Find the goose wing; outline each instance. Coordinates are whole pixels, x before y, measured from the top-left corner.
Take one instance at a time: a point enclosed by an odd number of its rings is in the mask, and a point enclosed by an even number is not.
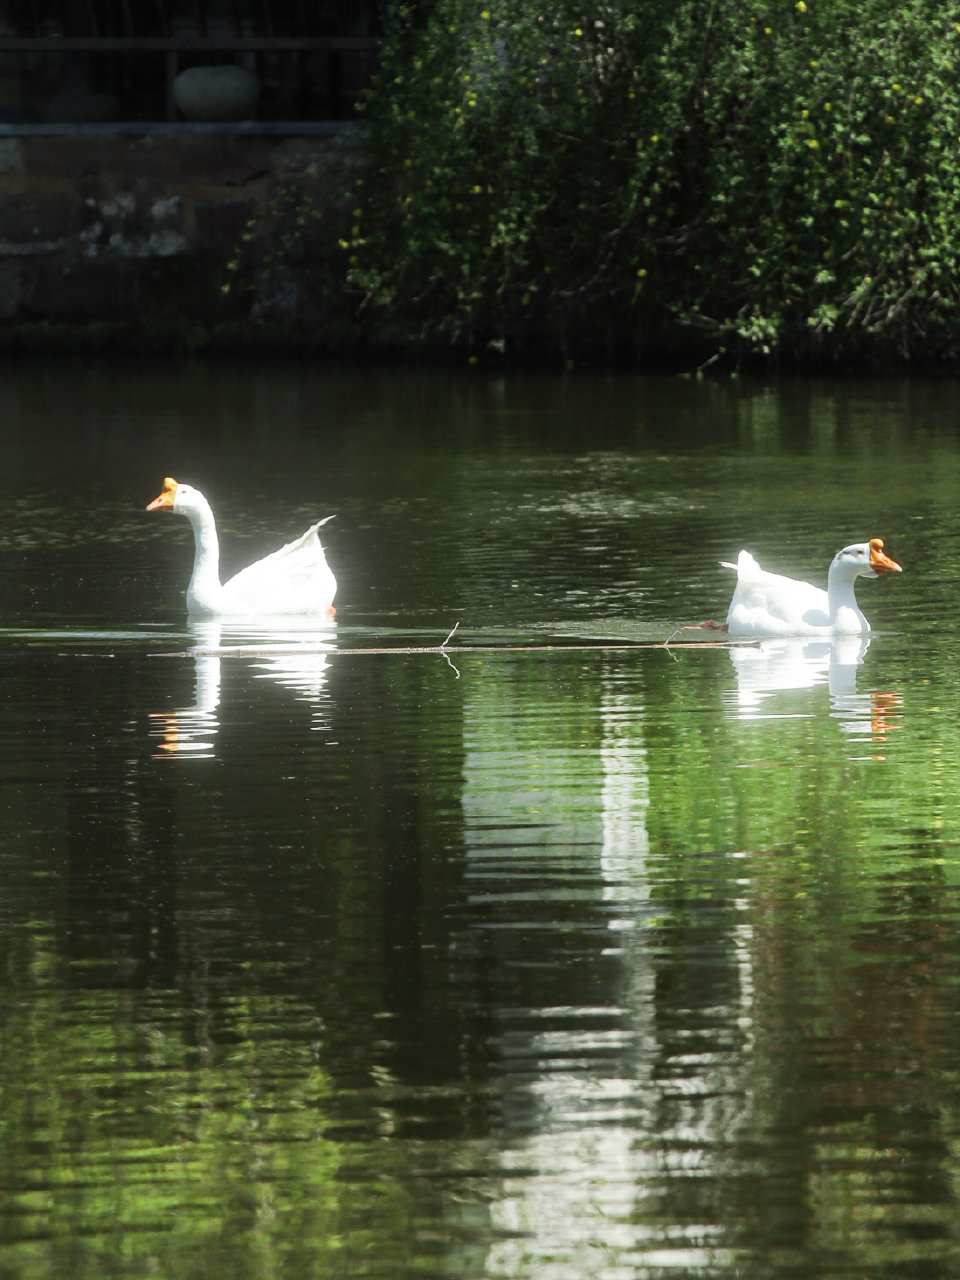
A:
[[[239,572],[223,585],[223,610],[244,613],[277,614],[326,612],[332,604],[336,590],[336,580],[328,564],[317,531],[332,515],[314,524],[301,536]]]
[[[750,552],[740,551],[736,565],[723,563],[737,572],[737,583],[727,616],[728,629],[741,633],[774,635],[791,633],[796,627],[824,626],[829,623],[829,608],[827,592],[806,582],[763,570]]]

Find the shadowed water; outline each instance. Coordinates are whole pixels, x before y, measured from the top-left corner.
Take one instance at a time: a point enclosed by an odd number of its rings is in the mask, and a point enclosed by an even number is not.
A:
[[[0,511],[0,1276],[446,1277],[951,1277],[958,1274],[960,850],[957,597],[958,384],[887,382],[736,382],[182,368],[113,371],[95,367],[0,374],[5,501]],[[335,512],[322,537],[340,584],[336,622],[322,627],[186,623],[183,599],[193,552],[186,522],[142,510],[168,473],[203,488],[217,513],[227,573]],[[684,625],[724,616],[733,578],[719,566],[746,545],[767,567],[822,583],[836,549],[878,535],[905,573],[857,584],[869,638],[734,645]]]

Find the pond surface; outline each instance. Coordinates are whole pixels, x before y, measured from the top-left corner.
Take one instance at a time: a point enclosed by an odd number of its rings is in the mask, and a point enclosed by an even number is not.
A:
[[[960,383],[491,378],[412,372],[33,366],[0,371],[0,683],[0,1277],[384,1277],[644,1280],[663,1277],[954,1277],[960,1275],[960,642],[953,606],[960,588]],[[228,573],[335,511],[323,537],[340,584],[337,621],[324,630],[188,627],[183,606],[193,547],[185,521],[142,510],[169,473],[204,489],[217,514]],[[683,625],[725,616],[733,576],[719,565],[748,546],[765,566],[822,583],[835,550],[877,535],[905,571],[857,586],[874,631],[866,642],[735,645]]]

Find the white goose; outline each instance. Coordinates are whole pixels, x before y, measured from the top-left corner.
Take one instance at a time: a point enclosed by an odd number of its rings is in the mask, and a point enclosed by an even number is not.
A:
[[[214,517],[208,501],[199,490],[166,477],[161,494],[147,505],[147,510],[167,510],[185,516],[192,526],[195,542],[195,559],[186,598],[188,613],[194,616],[273,616],[297,614],[316,614],[328,617],[333,615],[332,603],[336,592],[336,580],[327,562],[316,531],[333,516],[316,522],[302,536],[244,569],[221,585],[219,573],[219,545]]]
[[[826,591],[805,582],[764,571],[748,551],[742,550],[735,565],[723,561],[724,567],[736,569],[738,580],[728,612],[725,629],[732,635],[756,637],[825,636],[858,634],[871,631],[869,623],[857,605],[854,589],[857,577],[875,577],[887,572],[901,572],[901,566],[884,554],[882,539],[874,538],[868,542],[847,546],[836,554],[830,566]]]

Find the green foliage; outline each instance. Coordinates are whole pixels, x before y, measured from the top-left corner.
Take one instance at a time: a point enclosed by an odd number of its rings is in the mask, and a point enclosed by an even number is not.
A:
[[[370,150],[350,228],[341,241],[350,283],[361,290],[367,314],[423,340],[450,342],[466,350],[635,359],[693,333],[708,350],[810,359],[954,359],[960,351],[956,314],[960,180],[960,17],[933,0],[775,0],[695,2],[691,0],[561,0],[545,9],[529,0],[434,0],[423,18],[400,6],[366,110]]]
[[[306,306],[315,311],[327,309],[337,268],[335,241],[341,218],[335,200],[317,189],[317,183],[294,179],[272,189],[262,214],[249,220],[242,234],[234,258],[227,263],[227,277],[221,288],[223,295],[248,294],[253,301],[253,313],[256,318],[297,318]]]

